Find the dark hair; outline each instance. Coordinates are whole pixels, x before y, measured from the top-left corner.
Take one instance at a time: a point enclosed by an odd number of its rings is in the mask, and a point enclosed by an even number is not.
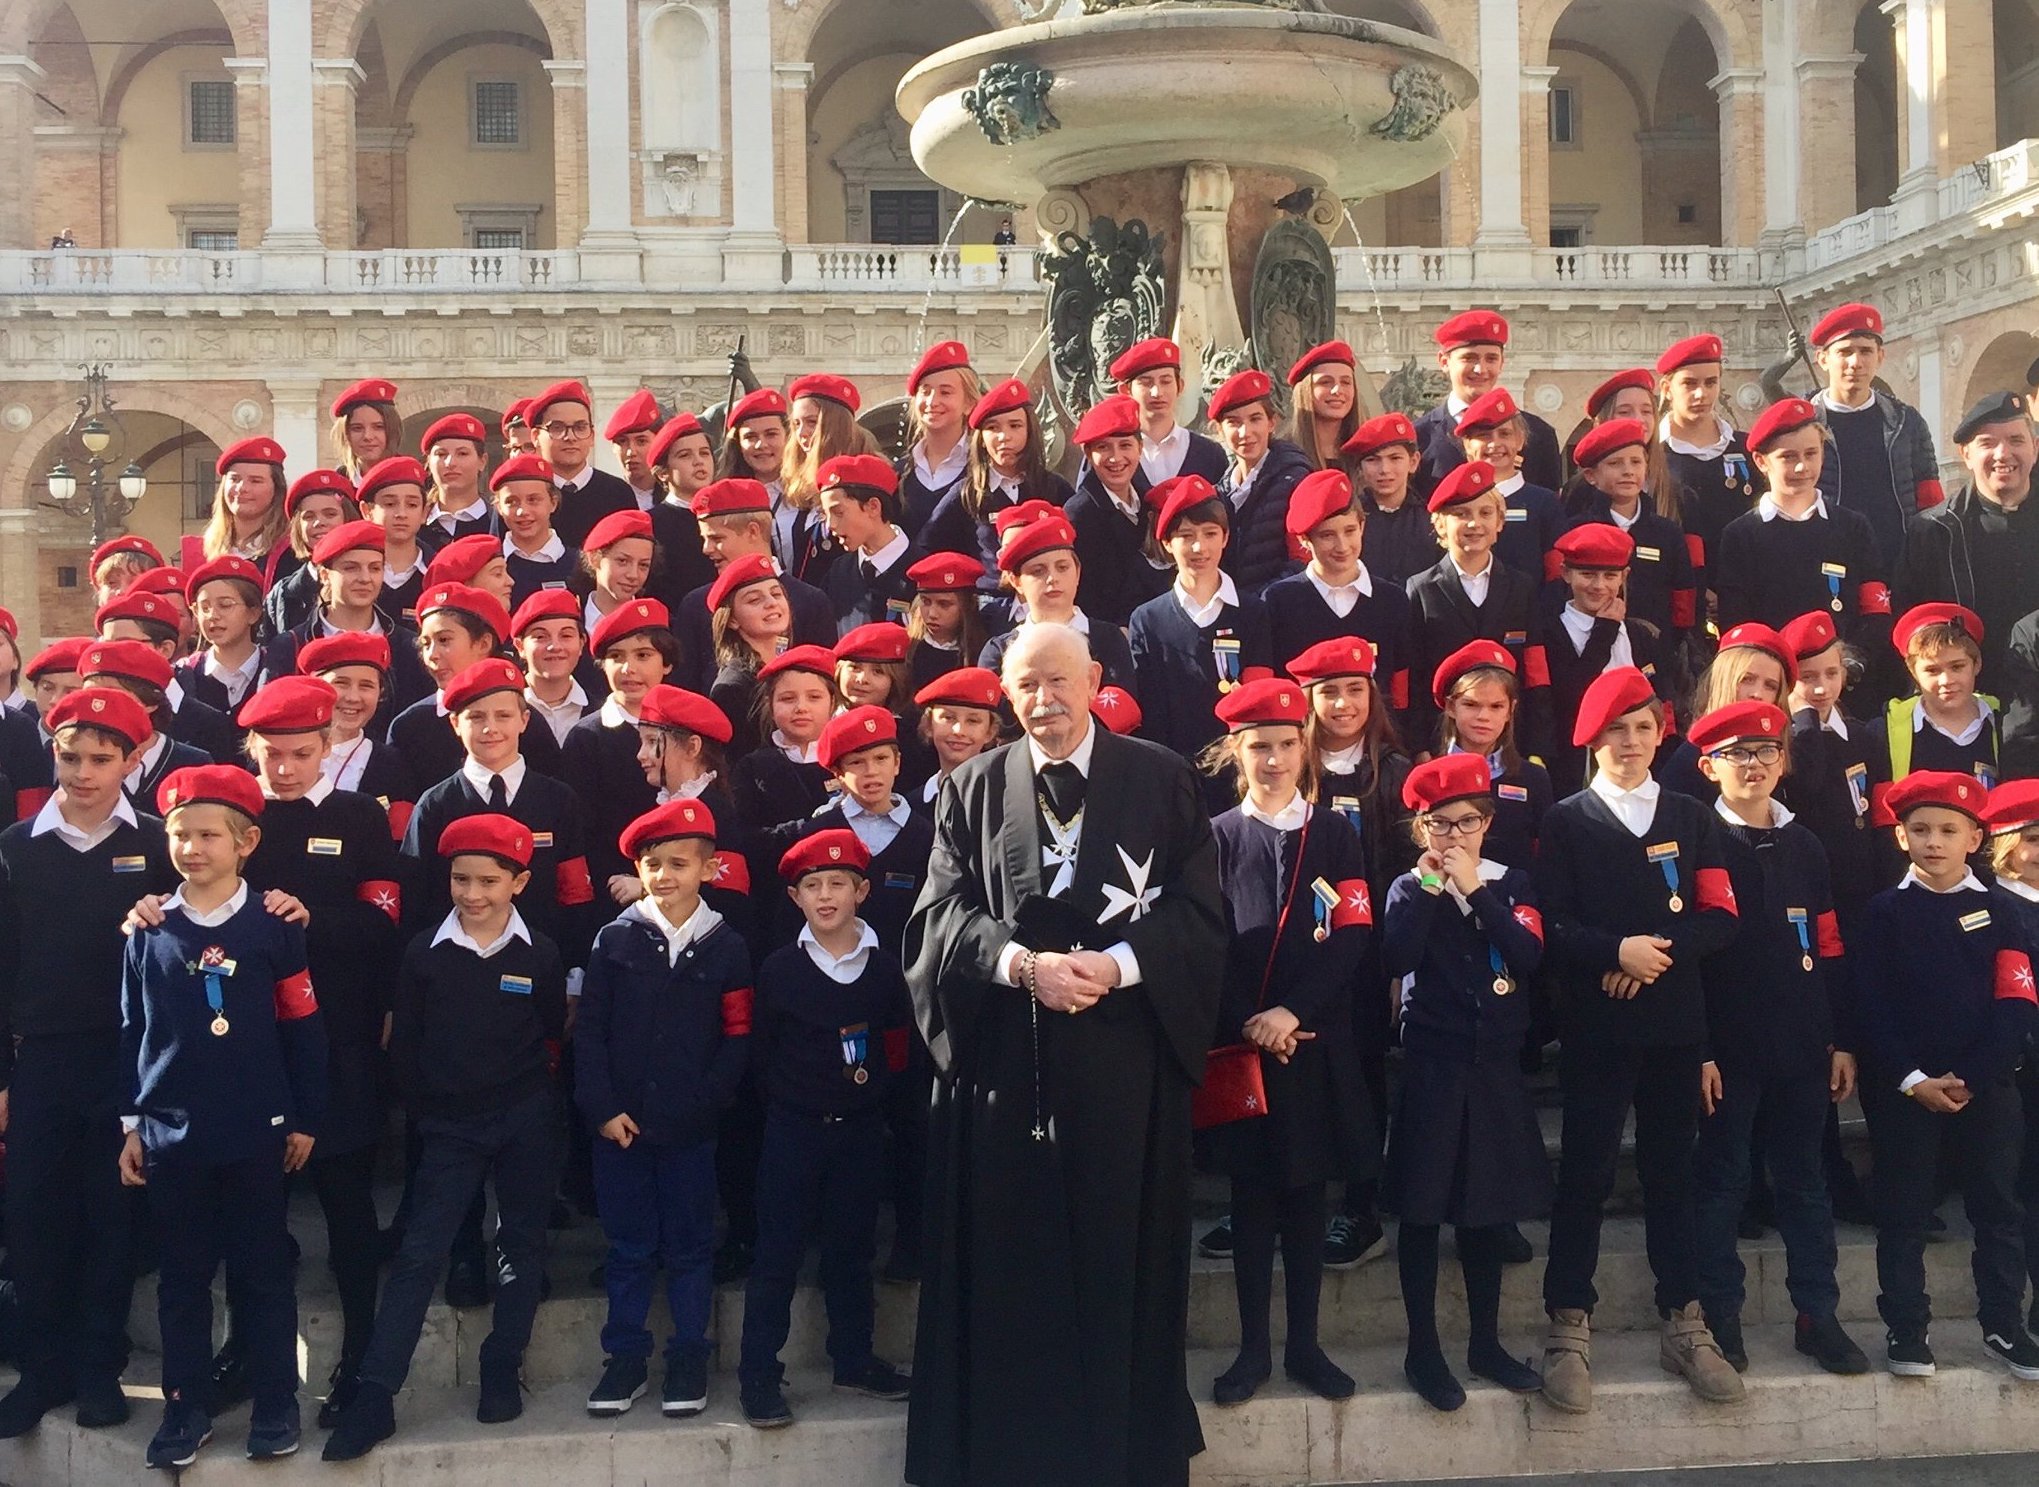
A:
[[[81,732],[95,737],[119,750],[123,756],[131,756],[140,751],[140,746],[132,742],[125,736],[101,725],[82,720],[75,720],[61,726],[54,732],[53,739],[60,742],[64,735]]]
[[[881,517],[888,523],[896,525],[901,519],[903,509],[901,499],[896,489],[888,493],[881,487],[846,482],[837,488],[862,507],[875,501],[879,504]]]
[[[679,668],[682,657],[682,647],[677,637],[670,629],[663,627],[648,627],[619,637],[610,647],[592,657],[598,667],[615,643],[642,635],[647,638],[665,663],[669,673]]]
[[[699,757],[705,771],[714,773],[719,777],[725,775],[727,766],[723,746],[708,736],[683,728],[661,724],[640,724],[640,726],[656,728],[659,732],[684,745],[690,739],[699,745]]]
[[[966,470],[962,487],[960,503],[971,519],[982,522],[985,518],[985,504],[995,483],[995,468],[985,447],[983,429],[970,429],[966,442]],[[1019,478],[1019,500],[1043,499],[1052,501],[1055,494],[1055,483],[1045,464],[1042,431],[1032,404],[1028,403],[1020,409],[1026,416],[1027,442],[1021,456]]]
[[[1499,666],[1478,666],[1469,669],[1454,681],[1439,712],[1438,723],[1440,752],[1448,751],[1456,742],[1456,728],[1449,711],[1449,704],[1476,685],[1491,681],[1501,684],[1508,693],[1512,712],[1497,741],[1496,751],[1501,757],[1504,774],[1519,769],[1523,761],[1516,740],[1516,722],[1521,702],[1521,688],[1516,674]]]
[[[1211,499],[1198,503],[1177,514],[1171,526],[1186,523],[1213,523],[1223,526],[1229,534],[1232,526],[1231,509],[1228,501],[1223,496],[1213,496]],[[1155,536],[1157,543],[1166,541],[1169,534],[1160,530],[1157,517]]]
[[[432,611],[436,615],[445,615],[453,619],[456,623],[472,640],[489,645],[492,655],[499,647],[495,630],[479,617],[465,610],[451,607]],[[422,653],[423,640],[421,632],[416,639]]]
[[[147,643],[153,645],[175,644],[180,638],[179,626],[160,620],[130,616],[120,616],[120,618],[139,627]]]
[[[235,576],[211,579],[201,589],[215,582],[225,581],[234,588],[244,604],[258,611],[262,608],[263,594],[258,585],[247,579]],[[174,633],[163,635],[163,640],[173,640],[179,637]],[[150,621],[141,621],[145,625],[157,623]]]

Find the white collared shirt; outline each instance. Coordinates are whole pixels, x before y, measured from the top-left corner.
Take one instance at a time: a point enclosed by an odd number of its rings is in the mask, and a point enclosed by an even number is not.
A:
[[[528,686],[525,691],[526,703],[546,724],[558,743],[563,744],[572,727],[584,716],[588,708],[588,699],[579,681],[573,680],[566,695],[558,704],[547,703]]]
[[[235,891],[222,903],[211,910],[201,911],[192,908],[185,899],[182,885],[161,906],[165,915],[173,910],[182,914],[193,924],[202,928],[216,927],[228,921],[246,905],[249,895],[248,885],[244,879],[238,881]]]
[[[1142,503],[1138,491],[1129,487],[1125,499],[1114,493],[1100,483],[1098,489],[1103,493],[1110,508],[1127,521],[1135,523],[1140,522],[1142,515]]]
[[[556,531],[549,530],[545,541],[535,552],[527,552],[517,546],[514,537],[506,533],[502,540],[502,547],[505,558],[516,557],[533,562],[555,562],[564,557],[567,548]]]
[[[358,633],[378,635],[385,633],[379,614],[371,613],[369,625],[360,631],[346,631],[333,624],[328,615],[322,609],[317,618],[317,628],[321,639],[345,634]]]
[[[1366,742],[1362,739],[1343,749],[1321,750],[1318,755],[1318,766],[1322,773],[1342,776],[1355,774],[1365,759]]]
[[[618,694],[612,693],[604,701],[599,711],[601,725],[608,728],[636,727],[639,722],[638,716],[631,713]]]
[[[1341,619],[1349,616],[1362,597],[1371,597],[1373,590],[1370,574],[1363,562],[1359,565],[1355,579],[1350,583],[1333,585],[1324,578],[1313,560],[1303,572],[1328,608]]]
[[[1998,874],[1995,881],[1998,887],[2011,894],[2027,901],[2039,902],[2039,889],[2025,883],[2020,879],[2005,876]]]
[[[492,958],[514,939],[532,944],[532,936],[520,914],[513,906],[504,931],[487,945],[480,944],[465,931],[461,924],[458,909],[450,911],[436,931],[431,942],[435,946],[448,940],[484,959]]]
[[[1283,807],[1272,813],[1265,812],[1253,802],[1250,796],[1241,802],[1241,813],[1248,819],[1259,821],[1281,832],[1299,830],[1307,821],[1312,811],[1309,803],[1298,790]]]
[[[1495,565],[1490,556],[1487,566],[1478,574],[1469,574],[1452,559],[1451,564],[1469,601],[1477,607],[1483,606],[1487,598]]]
[[[1478,861],[1476,868],[1479,883],[1484,886],[1500,880],[1509,871],[1505,864],[1488,860],[1483,857]],[[1473,912],[1468,898],[1462,894],[1454,883],[1446,878],[1443,891],[1454,903],[1462,916],[1470,916]]]
[[[1575,654],[1582,655],[1597,622],[1596,617],[1587,614],[1568,601],[1559,612],[1562,625],[1573,646]],[[1634,662],[1633,651],[1625,624],[1617,624],[1616,636],[1611,648],[1606,669],[1632,666]]]
[[[857,945],[838,958],[821,945],[809,926],[803,925],[796,938],[818,969],[836,983],[845,985],[853,983],[863,974],[871,950],[878,946],[878,938],[869,925],[860,919],[855,921],[858,932]]]
[[[906,555],[910,547],[910,540],[905,532],[895,526],[889,528],[893,536],[875,552],[855,554],[860,563],[868,562],[877,574],[887,573]]]
[[[321,764],[322,774],[332,782],[333,788],[344,790],[358,790],[375,747],[373,740],[364,732],[349,744],[335,744]]]
[[[1976,694],[1973,698],[1977,714],[1958,732],[1951,732],[1928,717],[1922,698],[1913,711],[1913,731],[1916,736],[1928,725],[1957,745],[1966,746],[1974,743],[1981,734],[1992,715],[1992,709],[1985,699]]]
[[[1241,509],[1250,495],[1258,475],[1264,467],[1266,456],[1264,451],[1262,458],[1246,469],[1234,472],[1228,491],[1228,501],[1235,512]]]
[[[137,787],[137,782],[152,776],[171,744],[170,736],[159,731],[153,734],[150,741],[137,755],[133,764],[123,779],[123,791]]]
[[[1190,443],[1190,430],[1177,423],[1160,441],[1150,440],[1143,428],[1140,436],[1142,448],[1141,465],[1151,484],[1157,484],[1178,474],[1186,458]]]
[[[61,811],[65,793],[60,789],[53,793],[36,816],[30,830],[31,837],[38,837],[52,831],[57,832],[65,844],[80,853],[90,852],[111,836],[120,825],[137,826],[136,814],[124,791],[119,794],[108,817],[89,831],[72,824]]]
[[[1716,414],[1717,436],[1713,443],[1706,445],[1692,444],[1672,434],[1669,415],[1665,415],[1659,422],[1659,433],[1661,441],[1674,451],[1688,456],[1716,461],[1725,454],[1736,431],[1727,420]]]
[[[1790,522],[1803,522],[1828,516],[1823,493],[1817,496],[1812,504],[1804,511],[1795,515],[1782,510],[1773,493],[1767,491],[1759,498],[1756,509],[1760,520],[1766,522],[1781,519]]]
[[[663,805],[674,799],[698,799],[717,779],[717,771],[709,770],[670,789],[661,787],[657,793],[656,804]]]
[[[845,793],[840,802],[845,822],[874,857],[891,845],[911,818],[910,803],[904,798],[895,794],[885,811],[871,811]]]
[[[1770,829],[1781,828],[1795,819],[1794,813],[1773,797],[1768,802],[1770,809]],[[1749,827],[1749,823],[1734,812],[1724,799],[1716,798],[1714,805],[1717,816],[1730,826]]]
[[[174,676],[164,689],[165,704],[173,715],[180,709],[185,698],[185,692]]]
[[[237,706],[245,696],[261,669],[262,653],[259,647],[237,666],[229,666],[221,662],[210,649],[205,652],[201,667],[204,674],[221,682],[225,689],[230,705]]]
[[[641,512],[649,512],[659,500],[659,487],[655,485],[648,489],[641,489],[632,485],[631,489],[637,508]]]
[[[400,588],[413,577],[422,573],[428,565],[428,561],[421,548],[410,566],[400,571],[386,565],[384,583],[386,589]]]
[[[704,902],[699,902],[687,919],[676,924],[667,917],[651,896],[646,895],[625,908],[621,917],[634,917],[659,932],[666,941],[670,965],[675,965],[683,952],[722,922],[722,916]]]
[[[463,759],[460,773],[473,787],[480,798],[486,802],[490,797],[490,782],[495,777],[494,773],[476,761],[471,755]],[[519,753],[501,773],[507,802],[514,803],[527,773],[527,766],[523,756]]]
[[[1919,877],[1916,866],[1910,866],[1898,885],[1900,889],[1917,887],[1931,893],[1950,894],[1966,891],[1985,891],[1985,887],[1971,870],[1967,871],[1961,881],[1948,889],[1936,889]]]
[[[818,738],[802,744],[794,744],[787,739],[782,730],[774,728],[771,734],[771,742],[790,761],[797,764],[818,764]]]
[[[1027,735],[1027,745],[1033,772],[1037,775],[1050,764],[1060,762],[1071,764],[1087,780],[1092,756],[1099,726],[1086,716],[1082,721],[1084,725],[1084,733],[1075,747],[1065,759],[1058,761],[1048,757],[1031,734]]]
[[[1661,788],[1654,777],[1646,777],[1643,783],[1632,790],[1624,790],[1613,784],[1610,776],[1597,772],[1588,787],[1601,797],[1620,823],[1633,835],[1640,838],[1648,832],[1653,822]]]
[[[453,534],[459,522],[484,519],[490,510],[487,500],[478,494],[466,507],[454,512],[438,512],[429,520],[449,535]]]
[[[1226,605],[1237,605],[1239,601],[1236,585],[1230,575],[1220,572],[1217,590],[1208,602],[1198,603],[1180,581],[1170,587],[1173,597],[1196,626],[1202,628],[1215,622]]]
[[[301,798],[315,805],[322,804],[333,792],[336,787],[332,781],[322,772],[319,778],[306,790]],[[265,800],[272,801],[278,799],[267,780],[258,775],[257,780],[260,791]]]
[[[911,459],[915,472],[923,485],[930,491],[943,492],[961,477],[967,467],[968,439],[959,439],[937,465],[927,463],[925,440],[917,441],[911,449]]]
[[[1850,737],[1845,719],[1838,707],[1831,709],[1820,725],[1824,730],[1832,733],[1845,741]]]
[[[1495,483],[1494,490],[1505,498],[1519,492],[1526,484],[1526,477],[1519,471]]]
[[[1611,502],[1609,508],[1609,517],[1618,530],[1628,531],[1640,520],[1643,514],[1643,508],[1639,503],[1635,512],[1630,515],[1624,515],[1613,507]]]
[[[562,491],[572,490],[577,492],[584,490],[592,478],[595,468],[594,464],[591,460],[572,476],[564,476],[555,472],[554,479],[555,486]]]
[[[11,694],[4,699],[0,699],[0,705],[18,712],[27,713],[32,705],[32,700],[18,685]]]
[[[1859,404],[1850,406],[1841,402],[1827,389],[1821,389],[1813,395],[1811,401],[1824,410],[1836,413],[1861,413],[1875,407],[1878,401],[1878,395],[1873,385],[1866,400]]]
[[[1462,399],[1455,393],[1448,393],[1445,402],[1446,411],[1450,414],[1454,426],[1471,405],[1469,401]]]

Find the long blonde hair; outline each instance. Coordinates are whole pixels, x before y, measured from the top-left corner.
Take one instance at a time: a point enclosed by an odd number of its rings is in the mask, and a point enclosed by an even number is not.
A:
[[[1310,377],[1306,376],[1292,388],[1292,411],[1286,427],[1278,432],[1303,450],[1313,469],[1337,468],[1351,474],[1353,462],[1335,453],[1329,461],[1322,457],[1318,447],[1313,395]],[[1339,424],[1337,442],[1340,447],[1356,433],[1362,421],[1360,399],[1355,385],[1353,404]]]
[[[790,435],[784,452],[781,479],[786,499],[801,510],[812,511],[818,506],[818,470],[825,461],[842,455],[879,454],[877,440],[857,423],[849,407],[828,398],[815,398],[822,408],[813,445],[804,453]]]
[[[335,466],[357,481],[365,471],[356,461],[347,438],[347,423],[352,412],[361,407],[376,411],[382,419],[385,436],[384,458],[398,454],[403,436],[403,425],[401,416],[392,402],[356,402],[345,408],[329,425],[329,442],[334,454]]]
[[[966,441],[970,439],[972,432],[968,426],[967,417],[970,411],[983,396],[984,388],[981,378],[974,368],[966,365],[945,368],[940,372],[930,373],[929,378],[952,372],[960,377],[962,385],[962,412],[964,416],[961,437]],[[908,398],[908,447],[916,446],[925,436],[926,432],[913,398]]]
[[[289,518],[285,513],[286,481],[282,465],[251,461],[248,463],[263,463],[270,473],[274,495],[260,532],[262,554],[265,559],[287,541]],[[234,548],[234,522],[225,500],[226,476],[222,475],[217,482],[210,516],[201,539],[203,550],[208,559],[228,555]]]

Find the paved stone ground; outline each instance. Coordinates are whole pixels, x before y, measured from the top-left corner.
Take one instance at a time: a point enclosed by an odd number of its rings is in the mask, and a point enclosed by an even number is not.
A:
[[[1646,1487],[1675,1482],[1684,1487],[2028,1487],[2039,1473],[2039,1454],[2006,1454],[1895,1460],[1667,1470],[1600,1474],[1453,1480],[1449,1483],[1395,1484],[1391,1487]]]

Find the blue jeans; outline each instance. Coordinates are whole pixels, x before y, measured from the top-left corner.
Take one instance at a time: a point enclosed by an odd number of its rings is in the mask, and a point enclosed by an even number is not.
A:
[[[707,1358],[712,1288],[713,1229],[716,1191],[714,1140],[676,1146],[639,1139],[626,1149],[598,1135],[592,1145],[592,1174],[598,1210],[609,1245],[605,1273],[608,1311],[600,1342],[606,1356],[649,1359],[653,1340],[647,1326],[656,1262],[663,1260],[673,1331],[666,1352],[669,1363],[686,1357]]]
[[[1701,1118],[1694,1159],[1696,1236],[1699,1268],[1699,1296],[1708,1317],[1739,1317],[1745,1298],[1745,1269],[1737,1250],[1737,1227],[1750,1184],[1754,1142],[1760,1137],[1772,1190],[1775,1221],[1786,1248],[1786,1289],[1797,1312],[1819,1319],[1834,1316],[1839,1300],[1834,1222],[1823,1170],[1823,1140],[1830,1098],[1827,1071],[1820,1069],[1798,1075],[1766,1079],[1746,1072],[1722,1070],[1723,1092],[1712,1115]]]

